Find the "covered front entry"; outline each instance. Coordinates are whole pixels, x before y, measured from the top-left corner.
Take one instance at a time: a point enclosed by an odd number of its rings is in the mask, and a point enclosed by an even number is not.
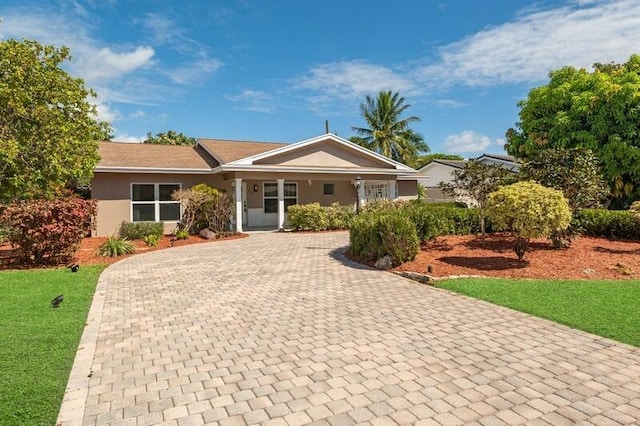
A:
[[[361,206],[372,200],[397,198],[397,185],[396,180],[388,180],[387,176],[371,176],[371,180],[355,175],[315,176],[305,179],[299,175],[279,176],[273,179],[265,178],[256,178],[247,173],[246,177],[234,177],[231,181],[234,203],[234,229],[238,232],[253,228],[285,229],[287,221],[287,209],[290,205],[301,204],[307,204],[317,202],[323,206],[329,206],[335,203],[355,206],[359,198]],[[359,177],[359,192],[354,184],[355,177]],[[241,217],[241,222],[235,219]]]
[[[218,154],[222,164],[215,169],[233,189],[235,203],[234,214],[234,229],[241,232],[245,227],[271,227],[282,230],[286,225],[288,205],[307,204],[317,202],[324,207],[337,203],[344,205],[364,205],[368,200],[395,199],[398,195],[399,181],[413,176],[417,171],[330,133],[321,136],[224,163],[224,148]]]

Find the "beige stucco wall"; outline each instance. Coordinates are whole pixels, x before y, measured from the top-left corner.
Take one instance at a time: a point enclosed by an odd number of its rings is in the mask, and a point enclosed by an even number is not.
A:
[[[416,199],[418,194],[417,189],[417,181],[413,180],[403,180],[398,182],[398,193],[397,195],[399,199]]]
[[[370,167],[387,168],[391,169],[394,167],[389,164],[372,157],[359,152],[353,149],[349,149],[335,142],[327,141],[328,142],[318,143],[299,149],[276,156],[257,161],[256,164],[276,164],[288,166],[331,167]]]
[[[98,200],[97,228],[95,232],[96,236],[108,236],[116,233],[122,221],[131,221],[131,183],[154,183],[179,184],[185,189],[199,183],[206,183],[212,186],[225,189],[231,192],[231,186],[229,182],[223,182],[219,175],[160,174],[103,173],[95,173],[92,183],[92,198]],[[175,228],[175,223],[165,223],[165,232],[170,234]]]

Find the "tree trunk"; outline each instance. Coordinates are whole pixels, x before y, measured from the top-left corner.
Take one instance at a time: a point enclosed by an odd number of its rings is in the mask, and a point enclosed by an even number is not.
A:
[[[485,226],[485,218],[484,209],[480,207],[479,212],[480,229],[481,233],[481,244],[484,248],[485,244],[485,239],[486,235]]]
[[[515,250],[516,253],[519,261],[523,261],[524,256],[528,248],[530,239],[521,237],[516,237]]]

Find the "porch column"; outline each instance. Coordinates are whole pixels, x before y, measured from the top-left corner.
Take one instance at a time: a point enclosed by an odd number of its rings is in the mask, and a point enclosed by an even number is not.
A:
[[[388,196],[390,200],[394,200],[397,198],[396,187],[396,181],[394,180],[390,180],[392,181],[388,181]]]
[[[278,211],[278,229],[283,231],[284,227],[285,216],[284,205],[284,179],[277,179],[277,189]]]
[[[242,201],[242,178],[235,178],[235,224],[236,232],[243,232],[242,223],[243,208]]]

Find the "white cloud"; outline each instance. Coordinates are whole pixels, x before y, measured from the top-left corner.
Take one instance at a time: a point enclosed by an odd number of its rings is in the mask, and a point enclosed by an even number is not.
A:
[[[274,96],[266,92],[246,89],[239,94],[226,96],[228,100],[244,105],[239,108],[246,110],[267,113],[272,113],[276,111],[278,106],[277,105]]]
[[[168,71],[167,74],[173,82],[185,85],[201,81],[206,78],[208,74],[212,73],[222,67],[222,62],[215,58],[209,59],[203,58],[192,63],[185,65],[173,70]]]
[[[119,78],[138,69],[147,67],[153,64],[152,59],[155,53],[153,48],[145,46],[140,46],[131,52],[124,52],[118,53],[114,52],[108,47],[102,48],[94,52],[91,55],[83,56],[77,61],[75,67],[80,75],[89,82],[106,82],[106,81]]]
[[[321,93],[322,99],[334,98],[341,99],[349,99],[362,98],[368,94],[375,94],[382,90],[391,90],[406,94],[414,92],[419,88],[416,82],[398,72],[386,67],[369,63],[361,60],[338,62],[319,65],[309,70],[306,74],[295,79],[294,86],[299,89],[308,90]]]
[[[96,103],[97,119],[111,123],[112,123],[122,118],[120,111],[117,109],[112,108],[111,103]]]
[[[447,153],[464,153],[481,152],[488,148],[492,144],[490,138],[484,135],[475,132],[471,130],[467,130],[460,133],[447,136],[442,144]]]
[[[140,143],[147,139],[146,135],[144,136],[132,136],[125,134],[116,134],[112,139],[112,141],[117,142],[136,143]]]
[[[640,9],[637,0],[577,0],[554,9],[524,11],[513,20],[498,26],[486,29],[459,41],[439,48],[439,61],[416,70],[416,77],[428,84],[434,85],[462,83],[471,86],[476,86],[540,81],[546,79],[548,72],[566,65],[589,68],[594,62],[625,62],[631,54],[637,52],[640,41]]]
[[[468,105],[469,104],[463,102],[457,101],[453,99],[440,99],[434,102],[438,107],[445,108],[458,108],[463,107]]]
[[[140,110],[136,110],[129,115],[129,118],[134,119],[140,119],[146,117],[146,113],[144,111]]]
[[[186,85],[200,82],[207,78],[209,74],[216,72],[224,65],[220,59],[211,57],[207,46],[188,36],[186,30],[174,21],[164,16],[152,13],[147,13],[144,18],[140,20],[140,24],[146,29],[153,44],[158,45],[164,45],[168,46],[175,51],[189,58],[189,61],[183,65],[171,70],[166,71],[166,75],[175,83]]]

